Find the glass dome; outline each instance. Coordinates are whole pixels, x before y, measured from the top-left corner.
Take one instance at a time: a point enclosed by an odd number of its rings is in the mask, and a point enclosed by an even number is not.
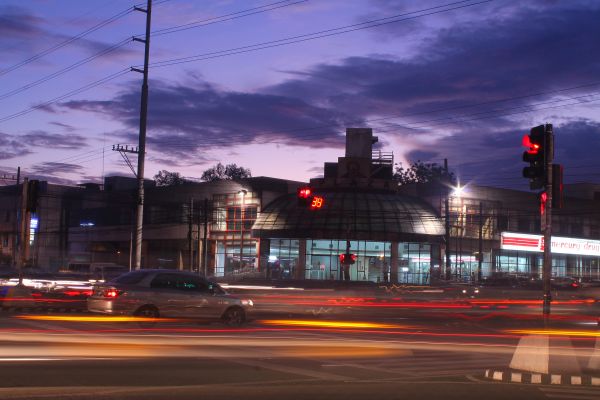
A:
[[[317,238],[392,241],[439,241],[444,234],[444,224],[433,208],[420,199],[393,193],[353,192],[320,192],[318,194],[324,198],[324,203],[321,209],[312,210],[307,206],[298,205],[298,200],[295,194],[281,196],[266,206],[260,213],[252,229],[253,236],[260,238]]]

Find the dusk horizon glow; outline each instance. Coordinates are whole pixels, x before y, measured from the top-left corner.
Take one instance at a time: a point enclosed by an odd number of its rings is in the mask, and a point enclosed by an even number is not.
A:
[[[443,164],[445,158],[461,182],[527,190],[527,181],[521,177],[521,138],[534,126],[552,122],[556,140],[555,162],[565,165],[565,183],[599,182],[596,150],[600,145],[599,87],[600,57],[592,37],[600,38],[600,4],[583,0],[564,2],[533,0],[524,4],[507,0],[427,1],[372,0],[355,2],[303,0],[199,2],[183,0],[157,0],[153,2],[150,54],[146,178],[151,179],[160,169],[179,173],[185,177],[196,178],[218,162],[248,167],[253,175],[303,181],[322,175],[323,164],[344,156],[345,128],[368,126],[379,139],[376,148],[393,152],[398,167],[419,161]],[[58,2],[6,0],[0,7],[0,103],[0,174],[14,174],[19,166],[23,176],[59,184],[100,183],[103,176],[134,176],[112,145],[138,145],[141,74],[129,69],[143,64],[143,44],[130,39],[143,36],[146,15],[132,10],[132,1],[112,0],[89,2],[63,0]]]

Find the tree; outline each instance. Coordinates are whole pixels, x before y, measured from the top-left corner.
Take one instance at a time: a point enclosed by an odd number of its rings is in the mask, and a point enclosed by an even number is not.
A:
[[[185,184],[187,182],[184,178],[180,176],[180,173],[176,172],[172,172],[165,170],[161,170],[154,176],[154,180],[157,186],[172,186]]]
[[[200,179],[203,181],[207,181],[209,182],[221,180],[236,180],[251,177],[251,170],[240,166],[238,167],[235,163],[231,164],[224,165],[219,162],[219,163],[212,167],[204,171]]]
[[[444,182],[454,185],[456,182],[456,178],[453,172],[446,171],[443,167],[436,163],[424,163],[419,160],[411,164],[409,168],[405,169],[402,167],[397,167],[394,176],[400,185],[413,183]]]

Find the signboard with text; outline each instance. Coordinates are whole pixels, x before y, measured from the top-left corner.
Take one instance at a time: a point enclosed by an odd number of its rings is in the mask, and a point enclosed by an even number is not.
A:
[[[596,256],[600,257],[600,241],[596,240],[576,238],[557,237],[553,236],[551,246],[552,253],[560,254],[583,255]],[[544,252],[544,239],[542,235],[525,234],[508,232],[501,232],[501,249],[523,251],[540,252]]]

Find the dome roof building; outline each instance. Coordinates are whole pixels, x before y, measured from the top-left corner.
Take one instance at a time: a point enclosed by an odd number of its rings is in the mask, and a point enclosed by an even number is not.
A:
[[[440,266],[440,245],[445,233],[443,221],[434,208],[422,199],[398,193],[398,184],[393,178],[393,154],[372,149],[377,140],[368,128],[348,128],[346,134],[346,154],[335,163],[325,163],[323,177],[312,179],[300,196],[292,194],[282,195],[263,207],[252,228],[252,237],[259,239],[260,265],[270,276],[277,278],[352,280],[427,284]]]

